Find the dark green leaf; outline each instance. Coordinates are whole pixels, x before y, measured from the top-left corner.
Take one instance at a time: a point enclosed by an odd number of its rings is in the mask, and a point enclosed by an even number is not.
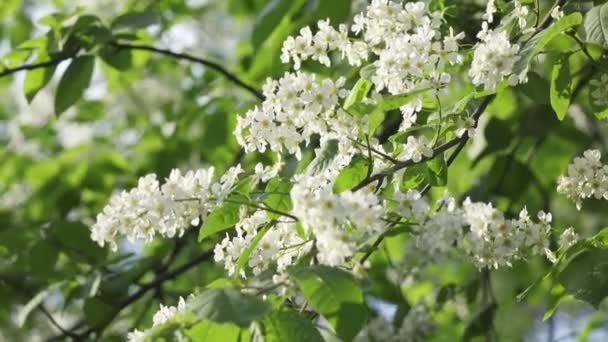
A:
[[[97,328],[101,328],[107,325],[114,317],[118,311],[115,307],[105,302],[99,297],[93,297],[85,300],[84,307],[85,322],[91,327]]]
[[[334,191],[339,193],[340,192],[351,189],[365,179],[367,175],[369,166],[369,161],[360,156],[354,158],[348,166],[341,171],[337,178],[333,188]]]
[[[287,16],[291,9],[299,7],[304,2],[301,0],[271,0],[264,8],[255,21],[251,37],[253,46],[257,49],[271,34],[285,16]]]
[[[268,313],[272,310],[272,306],[268,303],[254,296],[243,294],[237,289],[229,287],[207,289],[189,301],[187,305],[190,310],[201,320],[209,320],[218,323],[232,323],[244,327],[248,326],[251,322],[260,318]]]
[[[45,68],[34,69],[27,72],[24,82],[24,93],[28,102],[31,102],[38,92],[45,86],[46,86],[51,79],[55,71],[56,66],[50,66]],[[43,62],[48,60],[49,58],[47,55],[42,57],[38,57],[34,63],[38,63]]]
[[[474,337],[482,335],[492,326],[497,307],[496,303],[492,303],[479,311],[479,312],[475,314],[468,324],[465,330],[463,338],[464,341],[470,341]]]
[[[128,30],[132,30],[143,29],[153,25],[161,24],[161,18],[159,12],[149,11],[143,11],[141,12],[132,12],[122,15],[118,17],[111,23],[111,27],[112,31],[117,31],[125,29]]]
[[[266,317],[260,322],[261,330],[265,342],[281,342],[285,341],[296,342],[322,342],[324,341],[321,335],[311,321],[292,311],[281,311],[277,312],[274,312]]]
[[[102,60],[109,65],[118,70],[122,71],[130,69],[132,66],[132,54],[131,50],[123,49],[117,49],[111,46],[103,46],[100,51],[99,54]]]
[[[575,256],[573,260],[559,273],[559,280],[566,289],[568,293],[578,299],[583,300],[591,304],[597,308],[602,300],[608,295],[608,251],[597,248],[590,248]]]
[[[351,10],[351,6],[352,0],[333,0],[329,1],[325,0],[312,0],[315,4],[315,9],[314,18],[318,20],[330,19],[330,22],[336,26],[340,23],[342,23],[348,20]]]
[[[530,72],[527,74],[528,82],[525,83],[518,86],[526,96],[535,102],[540,104],[544,104],[549,105],[550,103],[549,89],[549,85],[547,81],[538,74],[534,72]]]
[[[60,80],[55,98],[55,113],[58,115],[62,113],[74,104],[82,97],[82,95],[90,83],[94,69],[95,60],[93,56],[83,56],[73,59]]]
[[[328,320],[340,337],[348,341],[352,340],[357,334],[364,324],[367,317],[367,310],[364,299],[363,294],[356,281],[350,274],[344,271],[326,266],[311,266],[291,269],[290,273],[306,298],[314,308]]]

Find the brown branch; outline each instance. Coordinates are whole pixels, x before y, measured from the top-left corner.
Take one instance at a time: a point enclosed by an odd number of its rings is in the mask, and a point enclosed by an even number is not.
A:
[[[258,90],[252,86],[247,84],[232,73],[219,64],[215,62],[183,53],[178,53],[170,50],[157,48],[152,46],[143,45],[123,44],[124,43],[111,42],[110,45],[119,49],[140,50],[152,52],[172,57],[176,59],[186,60],[200,64],[208,67],[223,75],[223,76],[236,85],[246,90],[259,99],[264,101],[265,96]]]

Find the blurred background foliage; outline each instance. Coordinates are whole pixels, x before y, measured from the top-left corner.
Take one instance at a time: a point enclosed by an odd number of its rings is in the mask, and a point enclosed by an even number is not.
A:
[[[89,337],[93,331],[105,341],[122,340],[129,330],[148,327],[159,303],[169,304],[224,275],[222,268],[199,257],[214,241],[197,244],[195,234],[172,241],[157,241],[146,247],[124,241],[116,254],[100,248],[89,239],[89,227],[112,193],[135,185],[139,176],[154,172],[162,179],[173,168],[190,169],[213,165],[220,172],[239,160],[247,167],[272,157],[253,153],[244,158],[232,134],[237,116],[258,103],[258,99],[206,66],[147,51],[111,49],[101,43],[106,33],[93,30],[81,37],[70,36],[70,31],[85,14],[97,17],[80,22],[91,27],[112,26],[110,34],[136,44],[153,46],[214,60],[257,89],[266,78],[280,75],[289,68],[279,62],[282,41],[301,27],[329,16],[333,22],[347,21],[366,5],[366,1],[323,0],[1,0],[0,13],[0,71],[43,57],[61,56],[74,38],[89,44],[87,49],[98,58],[76,71],[72,80],[60,81],[69,62],[59,63],[51,76],[23,72],[0,78],[0,293],[0,341],[68,340]],[[579,213],[567,199],[555,193],[557,176],[564,173],[573,157],[592,147],[606,151],[606,128],[591,113],[586,87],[577,87],[567,117],[560,123],[550,104],[548,83],[555,52],[577,47],[566,35],[553,41],[543,54],[534,60],[529,84],[502,91],[483,115],[478,136],[450,167],[447,188],[459,199],[469,196],[478,201],[491,201],[511,216],[527,205],[528,211],[551,210],[560,230],[572,225],[584,236],[591,236],[606,225],[608,213],[607,201],[590,203]],[[515,298],[550,267],[545,260],[528,260],[486,276],[456,258],[418,271],[417,282],[400,281],[409,271],[401,263],[416,256],[407,254],[407,236],[389,237],[383,247],[386,253],[375,253],[366,290],[375,315],[401,316],[422,297],[437,301],[436,320],[442,325],[437,341],[448,341],[457,336],[487,338],[483,333],[491,325],[500,341],[566,341],[587,334],[599,341],[606,338],[605,306],[596,311],[590,305],[570,298],[564,299],[553,317],[543,323],[543,313],[561,296],[548,296],[554,284],[544,283],[522,303]],[[433,6],[444,9],[455,32],[466,31],[464,44],[473,45],[485,3],[471,0],[450,1],[432,0]],[[569,60],[576,85],[593,75],[593,69],[579,51]],[[474,91],[464,76],[453,85],[441,103],[454,103]],[[304,69],[334,76],[344,74],[345,70],[306,63]],[[484,307],[478,299],[491,287],[499,305]],[[161,282],[154,281],[193,260],[198,262]],[[591,8],[593,1],[569,1],[571,8]],[[465,294],[464,301],[441,306],[456,293]],[[388,115],[385,130],[398,118]],[[552,3],[542,0],[541,9],[545,12]],[[444,190],[434,187],[432,194],[436,196]],[[58,104],[56,94],[67,102]]]

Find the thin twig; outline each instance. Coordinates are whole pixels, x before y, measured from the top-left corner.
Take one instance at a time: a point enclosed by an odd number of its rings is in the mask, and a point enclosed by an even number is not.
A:
[[[78,340],[79,336],[76,334],[62,327],[48,311],[44,306],[45,305],[40,305],[38,308],[48,319],[52,325],[56,328],[63,334],[75,340]]]
[[[127,44],[115,42],[111,42],[110,45],[119,49],[140,50],[152,52],[172,57],[176,59],[186,60],[200,64],[201,64],[210,68],[221,74],[233,83],[249,92],[260,100],[264,100],[265,96],[258,90],[245,82],[219,64],[215,62],[183,53],[179,53],[169,50],[146,45],[139,45]]]

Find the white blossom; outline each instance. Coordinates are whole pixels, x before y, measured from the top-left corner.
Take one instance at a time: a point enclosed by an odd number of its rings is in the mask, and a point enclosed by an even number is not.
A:
[[[503,31],[494,31],[488,28],[487,22],[482,22],[482,29],[477,36],[481,41],[475,46],[473,59],[469,75],[475,85],[483,85],[485,90],[495,90],[497,83],[508,77],[511,84],[523,81],[519,79],[517,75],[512,74],[514,65],[518,58],[519,46],[515,44],[510,43],[507,33]]]
[[[577,233],[575,231],[573,227],[570,227],[563,231],[559,238],[559,248],[564,250],[575,244],[578,241],[579,237]]]
[[[137,187],[128,191],[123,191],[119,194],[112,196],[109,203],[97,217],[95,224],[91,227],[91,238],[103,247],[107,242],[114,251],[117,247],[117,241],[120,237],[124,236],[131,240],[151,241],[157,234],[169,238],[183,235],[190,226],[199,224],[201,220],[205,221],[210,210],[222,204],[224,200],[232,191],[242,170],[239,165],[231,168],[217,181],[213,181],[214,168],[189,171],[184,175],[177,169],[172,170],[162,187],[154,174],[147,175],[139,179]]]
[[[601,161],[601,154],[599,150],[586,150],[582,157],[576,157],[573,162],[568,167],[568,174],[565,176],[560,176],[558,182],[557,191],[564,194],[570,199],[575,201],[578,210],[582,207],[582,200],[593,197],[597,199],[608,199],[608,165],[603,165]]]

